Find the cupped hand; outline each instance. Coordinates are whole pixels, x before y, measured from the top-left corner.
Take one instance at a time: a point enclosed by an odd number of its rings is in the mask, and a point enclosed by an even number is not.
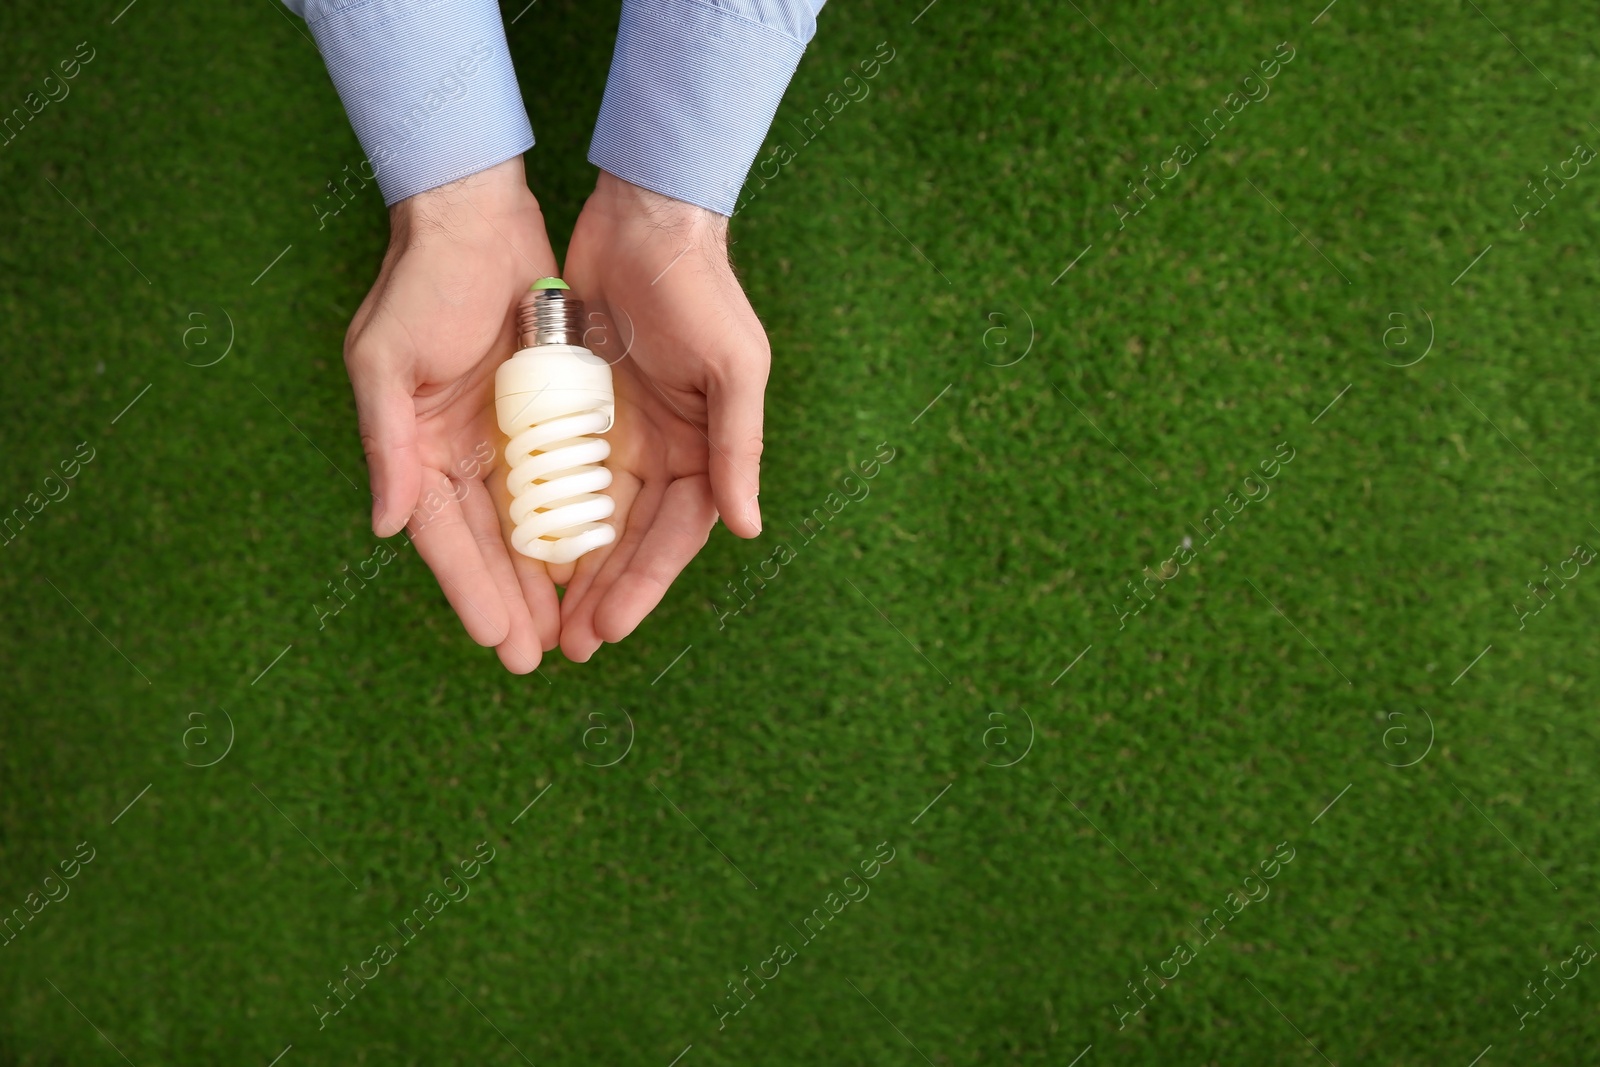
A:
[[[563,277],[586,305],[592,324],[585,344],[612,363],[617,409],[610,459],[617,541],[554,573],[557,581],[568,586],[562,605],[560,644],[568,659],[585,662],[602,643],[623,640],[660,601],[672,582],[705,543],[718,516],[738,537],[755,537],[761,530],[758,496],[765,387],[770,363],[768,338],[728,262],[727,217],[638,187],[604,172],[576,223]]]
[[[373,496],[372,529],[383,538],[405,529],[473,640],[496,649],[503,664],[514,673],[529,673],[559,640],[560,606],[551,577],[543,564],[508,550],[497,496],[505,491],[497,463],[500,439],[492,408],[494,371],[516,350],[515,307],[533,280],[557,273],[539,205],[527,186],[520,156],[488,170],[397,203],[391,209],[391,240],[378,278],[350,324],[344,355],[355,396]]]

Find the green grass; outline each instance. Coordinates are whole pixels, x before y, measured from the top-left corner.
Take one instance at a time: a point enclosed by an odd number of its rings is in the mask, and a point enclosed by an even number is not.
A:
[[[163,6],[147,0],[124,12],[29,5],[0,12],[0,110],[10,110],[84,39],[97,51],[71,88],[0,151],[1,509],[18,508],[83,441],[95,457],[0,555],[6,689],[0,727],[0,908],[9,913],[85,840],[95,857],[0,953],[0,1063],[269,1064],[408,1063],[574,1064],[700,1065],[986,1063],[1099,1064],[1322,1064],[1428,1064],[1573,1064],[1592,1058],[1600,980],[1588,967],[1520,1030],[1514,1002],[1579,942],[1600,943],[1594,572],[1588,566],[1521,630],[1513,607],[1580,542],[1598,546],[1593,357],[1600,181],[1588,167],[1524,230],[1510,205],[1539,171],[1597,143],[1593,15],[1571,5],[1478,3],[1291,5],[992,5],[834,0],[781,110],[774,146],[885,40],[896,57],[735,219],[736,256],[774,348],[759,542],[718,532],[637,634],[591,661],[514,679],[469,640],[409,548],[321,632],[315,619],[327,582],[375,550],[341,340],[387,238],[376,190],[318,230],[314,206],[325,182],[362,157],[313,47],[267,4]],[[528,166],[561,249],[593,176],[583,158],[610,54],[617,7],[544,0],[512,32],[539,141]],[[1255,902],[1120,1031],[1114,1005],[1283,841],[1296,853]],[[483,841],[496,857],[325,1029],[312,1007]],[[1296,56],[1123,230],[1112,207],[1284,40]],[[763,559],[883,441],[896,456],[725,630],[726,583]],[[1283,441],[1295,457],[1210,545],[1191,530]],[[883,841],[896,856],[813,942],[793,930]],[[1127,586],[1189,534],[1199,551],[1150,605],[1118,626]],[[712,1005],[786,940],[796,955],[724,1030]]]

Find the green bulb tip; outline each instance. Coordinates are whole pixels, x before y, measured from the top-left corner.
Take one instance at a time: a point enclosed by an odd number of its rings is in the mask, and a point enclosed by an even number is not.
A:
[[[569,286],[565,282],[558,278],[552,277],[546,277],[538,280],[530,286],[530,291],[553,289],[569,290]]]

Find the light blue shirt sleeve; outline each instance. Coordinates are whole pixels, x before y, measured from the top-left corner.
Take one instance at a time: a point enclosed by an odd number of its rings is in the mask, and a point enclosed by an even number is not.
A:
[[[814,32],[824,0],[624,0],[615,52],[588,158],[593,164],[632,183],[728,216],[734,213],[740,189],[771,126],[782,97]]]
[[[525,152],[535,140],[514,72],[498,5],[494,0],[284,0],[287,6],[306,20],[388,205],[485,169]]]
[[[816,16],[826,0],[624,0],[616,47],[588,160],[629,182],[726,215],[732,215],[741,189],[807,44],[816,32]],[[487,168],[525,152],[534,142],[495,0],[283,0],[291,10],[305,18],[388,205]]]

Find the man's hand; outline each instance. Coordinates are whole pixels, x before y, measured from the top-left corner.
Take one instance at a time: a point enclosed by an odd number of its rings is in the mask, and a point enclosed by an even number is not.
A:
[[[516,350],[515,308],[533,280],[557,273],[539,205],[527,187],[520,156],[478,174],[399,202],[391,208],[391,242],[377,280],[352,321],[345,341],[345,361],[354,390],[374,500],[372,518],[374,533],[387,538],[405,527],[471,636],[479,644],[495,647],[504,666],[516,673],[530,673],[559,640],[560,604],[545,565],[508,550],[496,501],[505,488],[498,466],[499,436],[492,410],[494,372]]]
[[[561,646],[568,659],[585,662],[603,642],[620,642],[660,601],[671,583],[704,544],[718,515],[735,535],[754,538],[761,530],[758,496],[764,397],[771,351],[764,331],[729,264],[726,245],[727,217],[640,188],[604,172],[576,223],[564,277],[596,322],[585,343],[613,365],[617,410],[610,460],[619,539],[554,576],[569,587],[562,603]]]

